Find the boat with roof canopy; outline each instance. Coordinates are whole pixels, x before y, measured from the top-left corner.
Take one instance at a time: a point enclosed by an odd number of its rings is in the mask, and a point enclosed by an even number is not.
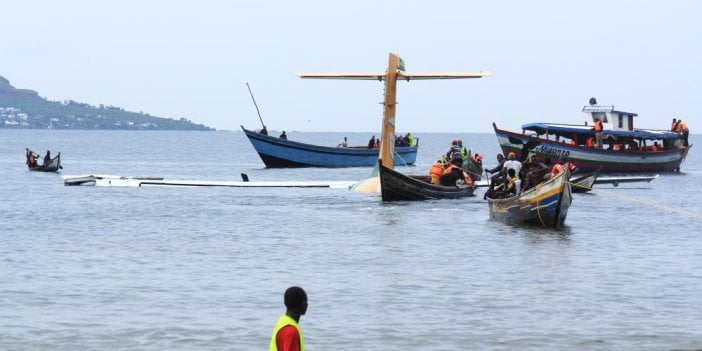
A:
[[[522,125],[522,133],[517,133],[499,129],[494,122],[493,127],[502,150],[506,154],[512,152],[524,161],[530,154],[543,161],[548,158],[555,160],[563,157],[572,162],[583,172],[593,172],[600,169],[600,173],[645,173],[678,172],[692,145],[684,146],[684,139],[682,133],[666,130],[642,129],[634,128],[634,119],[639,114],[617,110],[612,106],[598,106],[595,98],[591,98],[589,106],[584,106],[582,112],[589,114],[592,122],[579,125],[552,123],[530,123]],[[601,121],[603,126],[601,147],[595,146],[595,132],[593,126],[596,121]]]

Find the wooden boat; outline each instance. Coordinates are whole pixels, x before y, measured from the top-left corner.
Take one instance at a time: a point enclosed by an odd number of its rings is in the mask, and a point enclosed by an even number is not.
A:
[[[572,201],[571,186],[568,180],[570,173],[567,169],[553,178],[524,191],[519,195],[506,198],[494,198],[486,197],[490,210],[491,219],[499,220],[513,225],[528,224],[533,224],[551,228],[557,228],[563,225],[566,218],[568,209]]]
[[[578,125],[547,123],[530,123],[522,126],[522,134],[499,129],[493,124],[498,141],[504,153],[514,152],[518,158],[525,159],[530,152],[542,161],[546,158],[557,159],[564,155],[569,162],[574,162],[581,171],[592,172],[601,168],[601,173],[646,173],[677,172],[692,145],[684,147],[682,134],[666,130],[634,129],[633,120],[638,114],[614,110],[614,106],[598,106],[593,98],[590,106],[583,107],[583,112],[590,114],[593,121],[597,120],[604,121],[602,148],[588,146],[595,137],[593,127],[587,123]]]
[[[268,168],[320,167],[371,167],[377,164],[380,148],[369,148],[365,146],[343,147],[332,147],[309,144],[283,139],[249,130],[241,127],[261,159]],[[415,164],[418,146],[399,147],[394,147],[394,162],[403,165]]]
[[[582,193],[591,191],[593,186],[598,178],[599,173],[599,169],[595,171],[587,174],[574,177],[571,177],[570,181],[573,193]]]
[[[60,152],[54,157],[50,159],[50,161],[44,164],[40,165],[36,165],[36,161],[32,164],[29,163],[30,155],[33,156],[38,157],[38,155],[32,151],[26,148],[27,166],[30,171],[49,172],[59,172],[60,169],[63,169],[61,162]]]
[[[467,186],[445,186],[430,184],[428,176],[412,176],[403,174],[379,164],[379,176],[380,178],[382,201],[412,201],[436,199],[454,199],[472,196],[475,188]]]

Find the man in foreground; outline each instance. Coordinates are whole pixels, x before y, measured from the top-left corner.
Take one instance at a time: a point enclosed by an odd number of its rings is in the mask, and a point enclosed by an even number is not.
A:
[[[275,325],[273,333],[270,342],[269,351],[305,351],[304,340],[299,323],[300,316],[305,314],[308,306],[307,301],[307,296],[304,290],[296,285],[286,290],[284,296],[284,303],[287,309],[286,313],[279,318]]]

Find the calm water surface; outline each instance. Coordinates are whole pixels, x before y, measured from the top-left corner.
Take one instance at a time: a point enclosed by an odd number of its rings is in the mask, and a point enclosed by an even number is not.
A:
[[[511,227],[489,220],[481,189],[476,197],[464,200],[382,204],[378,197],[336,189],[141,188],[64,187],[60,175],[28,172],[24,164],[24,148],[62,153],[65,174],[111,174],[131,176],[161,176],[172,179],[237,180],[245,172],[253,180],[358,180],[370,174],[368,168],[267,170],[241,132],[160,132],[0,130],[0,301],[0,350],[265,350],[276,318],[283,312],[282,293],[291,284],[307,289],[310,308],[301,321],[309,350],[686,350],[702,348],[702,181],[702,151],[693,148],[681,175],[663,175],[651,183],[599,187],[591,194],[576,195],[563,230]],[[398,167],[405,173],[424,173],[452,139],[459,138],[486,157],[486,165],[492,165],[499,146],[492,134],[417,134],[421,141],[417,167]],[[352,144],[365,144],[371,133],[290,133],[288,138],[334,146],[346,134]],[[702,145],[702,139],[694,135],[691,142]]]

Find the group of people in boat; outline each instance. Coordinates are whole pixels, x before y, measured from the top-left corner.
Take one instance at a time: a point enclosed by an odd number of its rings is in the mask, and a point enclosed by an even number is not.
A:
[[[446,186],[460,186],[475,187],[475,181],[480,179],[482,167],[482,156],[479,154],[472,155],[471,150],[465,147],[461,140],[453,140],[451,146],[445,155],[434,163],[429,170],[429,182],[432,184]]]
[[[524,191],[534,187],[541,183],[554,177],[568,168],[572,174],[579,170],[577,166],[571,162],[567,162],[567,157],[561,156],[552,166],[550,158],[545,158],[543,163],[533,156],[522,162],[515,159],[515,154],[511,151],[505,160],[504,154],[497,154],[497,160],[498,164],[492,168],[484,168],[485,172],[490,174],[490,186],[483,197],[496,198],[505,198],[521,194]]]
[[[28,149],[26,151],[26,165],[30,168],[34,168],[39,167],[38,163],[37,161],[40,156],[32,151]],[[50,164],[52,159],[51,154],[49,150],[48,149],[43,159],[43,165],[46,166]]]

